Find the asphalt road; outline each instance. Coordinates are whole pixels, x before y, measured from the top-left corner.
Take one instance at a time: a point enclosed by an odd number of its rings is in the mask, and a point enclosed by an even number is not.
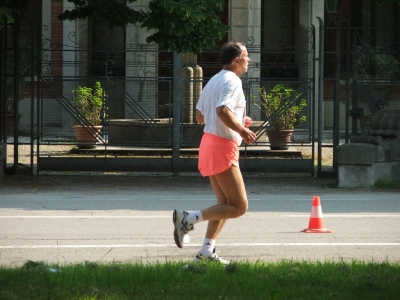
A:
[[[190,210],[205,208],[216,202],[207,178],[202,178],[197,174],[188,175],[140,174],[132,176],[7,176],[0,190],[0,264],[4,266],[18,266],[29,260],[65,264],[88,261],[95,262],[159,262],[183,260],[192,260],[199,248],[205,233],[206,223],[197,224],[194,231],[190,232],[190,243],[183,249],[176,248],[173,238],[172,209]],[[284,259],[315,261],[337,260],[400,261],[400,194],[398,190],[389,191],[369,190],[344,190],[335,188],[333,179],[249,176],[244,175],[250,205],[248,213],[240,218],[228,221],[217,242],[218,255],[228,260],[277,261]],[[316,195],[320,196],[325,226],[333,233],[302,233],[302,229],[308,228],[312,199]]]

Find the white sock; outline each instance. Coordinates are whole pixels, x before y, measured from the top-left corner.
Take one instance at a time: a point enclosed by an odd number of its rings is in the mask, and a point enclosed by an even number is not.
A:
[[[213,253],[215,246],[216,240],[212,240],[212,239],[205,238],[202,246],[200,250],[200,253],[205,257],[209,257]]]
[[[203,221],[203,217],[201,211],[196,211],[194,212],[190,212],[187,217],[187,220],[189,224],[195,224]]]

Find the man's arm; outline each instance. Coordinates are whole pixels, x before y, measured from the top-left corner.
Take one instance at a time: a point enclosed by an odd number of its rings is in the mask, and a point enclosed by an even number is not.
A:
[[[203,124],[204,124],[204,115],[202,115],[202,114],[198,109],[196,112],[196,119],[198,123]]]
[[[250,143],[255,141],[256,137],[256,135],[250,130],[237,121],[232,112],[225,106],[220,106],[215,109],[217,110],[216,111],[217,115],[226,126],[235,131],[238,132],[245,142],[246,143]]]

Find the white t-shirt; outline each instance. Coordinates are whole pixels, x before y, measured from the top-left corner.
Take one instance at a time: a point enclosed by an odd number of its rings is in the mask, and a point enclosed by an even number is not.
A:
[[[234,141],[239,146],[242,141],[241,135],[226,126],[216,114],[216,108],[220,106],[225,106],[230,109],[230,110],[238,121],[242,124],[244,124],[244,116],[246,103],[241,80],[235,73],[227,70],[221,70],[220,72],[213,76],[204,88],[195,109],[200,111],[204,117],[205,127],[204,132],[212,134]]]

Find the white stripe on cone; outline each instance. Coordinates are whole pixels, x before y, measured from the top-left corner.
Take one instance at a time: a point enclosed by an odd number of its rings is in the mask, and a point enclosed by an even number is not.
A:
[[[311,218],[323,218],[323,216],[321,206],[312,206],[311,211]]]

